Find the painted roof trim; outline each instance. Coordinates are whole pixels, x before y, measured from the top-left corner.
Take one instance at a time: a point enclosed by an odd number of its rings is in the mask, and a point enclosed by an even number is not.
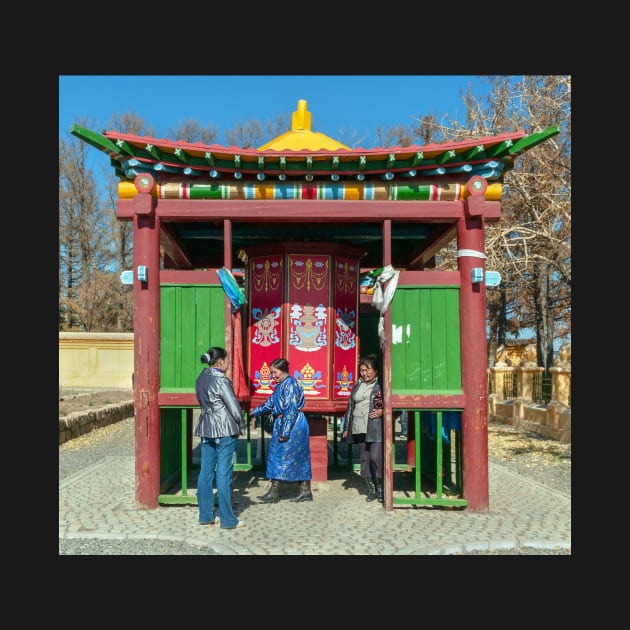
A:
[[[329,177],[334,180],[351,175],[360,181],[372,177],[390,180],[397,176],[415,179],[454,177],[465,180],[474,175],[482,176],[490,181],[500,181],[505,173],[513,168],[515,158],[559,133],[558,125],[529,135],[522,130],[460,141],[418,145],[351,149],[327,136],[311,131],[311,116],[306,107],[306,101],[299,100],[297,111],[293,113],[292,129],[257,149],[213,144],[191,143],[105,130],[100,133],[76,125],[72,126],[70,133],[108,155],[119,178],[131,180],[141,173],[161,174],[168,178],[177,177],[220,179],[224,177],[235,179],[256,177],[260,182],[268,176],[277,176],[282,182],[288,177]]]

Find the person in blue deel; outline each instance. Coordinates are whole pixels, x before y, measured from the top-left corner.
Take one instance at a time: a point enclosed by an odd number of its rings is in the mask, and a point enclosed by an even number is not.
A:
[[[262,404],[250,411],[251,415],[256,416],[271,412],[274,419],[270,446],[266,466],[266,477],[270,479],[271,484],[267,492],[258,499],[263,503],[276,503],[280,498],[280,482],[299,482],[299,494],[290,500],[296,502],[313,501],[311,486],[312,473],[310,453],[308,420],[301,410],[304,406],[304,391],[300,382],[289,374],[289,362],[284,358],[277,358],[270,363],[270,374],[277,384],[274,391]]]
[[[196,395],[201,408],[199,419],[193,434],[201,438],[201,466],[197,487],[197,495],[200,525],[213,525],[219,520],[221,529],[231,529],[245,526],[245,522],[235,516],[231,501],[234,459],[239,434],[244,434],[246,430],[242,409],[234,392],[232,382],[225,373],[229,365],[229,357],[225,349],[220,347],[212,347],[200,357],[201,363],[207,363],[209,367],[202,369],[196,380]],[[215,476],[215,466],[217,492],[219,503],[219,519],[215,518],[213,487]]]

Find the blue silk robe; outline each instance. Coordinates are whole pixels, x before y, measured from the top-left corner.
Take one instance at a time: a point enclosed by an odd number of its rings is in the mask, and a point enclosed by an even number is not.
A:
[[[312,480],[312,475],[309,438],[309,425],[305,415],[301,410],[304,405],[304,392],[300,383],[294,377],[286,376],[276,387],[274,391],[265,402],[251,411],[252,415],[256,416],[271,412],[274,418],[274,422],[266,466],[266,477],[290,482]],[[288,437],[288,441],[282,442],[278,441],[279,436]]]

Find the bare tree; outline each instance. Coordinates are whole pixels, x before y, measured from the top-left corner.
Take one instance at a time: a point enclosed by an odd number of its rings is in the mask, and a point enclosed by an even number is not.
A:
[[[255,148],[264,144],[265,133],[262,123],[258,120],[254,119],[245,123],[240,122],[236,124],[235,128],[224,133],[228,144],[245,148]]]
[[[176,140],[182,140],[191,143],[199,142],[205,144],[211,144],[215,143],[218,136],[218,132],[215,126],[209,125],[205,127],[201,127],[199,122],[193,119],[189,119],[184,122],[180,121],[176,129],[168,131],[168,137],[172,137]]]
[[[93,172],[88,163],[88,147],[77,139],[66,140],[60,139],[59,149],[59,301],[60,329],[80,328],[87,332],[100,325],[95,314],[103,304],[92,304],[92,296],[102,294],[102,277],[111,265],[114,254],[111,244],[109,221],[103,212]]]
[[[109,221],[112,237],[112,245],[116,252],[115,277],[110,279],[108,297],[111,303],[109,307],[116,315],[113,321],[102,324],[123,332],[133,332],[134,312],[133,291],[131,285],[123,285],[119,279],[119,272],[133,268],[133,223],[129,221],[120,221],[116,216],[116,208],[118,197],[118,179],[110,169],[104,169],[104,177],[107,189],[107,204]],[[138,135],[155,136],[156,132],[139,117],[134,112],[119,115],[115,113],[109,121],[110,128],[120,132]],[[192,134],[191,139],[176,137],[193,142],[199,139],[193,134],[213,133],[202,129],[194,122],[187,126],[182,127],[182,134],[185,127]]]
[[[267,136],[267,141],[271,140],[288,131],[291,129],[291,123],[292,119],[289,114],[278,114],[274,120],[270,120],[265,123],[265,127]]]
[[[131,111],[122,114],[113,113],[109,121],[109,125],[110,129],[125,133],[139,135],[155,136],[157,131],[152,127],[148,127],[144,121],[135,112]]]
[[[272,120],[268,120],[264,123],[256,119],[245,122],[238,122],[233,129],[225,131],[225,136],[227,144],[237,146],[244,148],[256,148],[275,138],[291,129],[291,116],[286,114],[279,114]]]
[[[507,76],[486,77],[491,89],[482,101],[469,91],[462,96],[466,107],[466,124],[445,117],[438,125],[434,116],[419,118],[415,130],[417,134],[432,141],[448,140],[496,135],[505,131],[521,129],[531,134],[555,125],[559,126],[561,133],[518,158],[514,168],[505,175],[501,222],[486,227],[486,268],[499,271],[503,277],[500,289],[488,291],[489,359],[491,363],[496,347],[505,341],[506,333],[517,335],[524,328],[532,328],[536,335],[539,366],[551,367],[554,340],[567,338],[571,329],[571,76],[536,76],[518,78]],[[440,253],[439,268],[456,268],[455,249],[452,244]]]
[[[338,128],[335,139],[346,146],[355,149],[364,145],[366,140],[366,134],[362,134],[353,128]]]
[[[376,131],[377,145],[383,147],[389,147],[400,146],[404,147],[409,146],[414,143],[414,134],[413,129],[398,125],[400,126],[390,126],[383,128],[379,126]]]

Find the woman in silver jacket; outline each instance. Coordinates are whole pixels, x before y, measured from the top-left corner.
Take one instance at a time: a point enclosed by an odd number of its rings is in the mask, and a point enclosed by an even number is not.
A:
[[[233,511],[231,500],[234,457],[239,435],[245,433],[245,427],[242,409],[234,392],[232,382],[225,374],[229,364],[229,358],[225,349],[220,347],[212,347],[200,357],[201,363],[206,363],[210,366],[203,369],[196,380],[196,395],[202,411],[193,434],[201,438],[201,467],[197,487],[197,496],[199,511],[199,521],[201,525],[216,524],[215,516],[213,486],[216,466],[216,483],[219,502],[219,512],[220,528],[231,529],[244,526],[244,521],[237,519]]]

